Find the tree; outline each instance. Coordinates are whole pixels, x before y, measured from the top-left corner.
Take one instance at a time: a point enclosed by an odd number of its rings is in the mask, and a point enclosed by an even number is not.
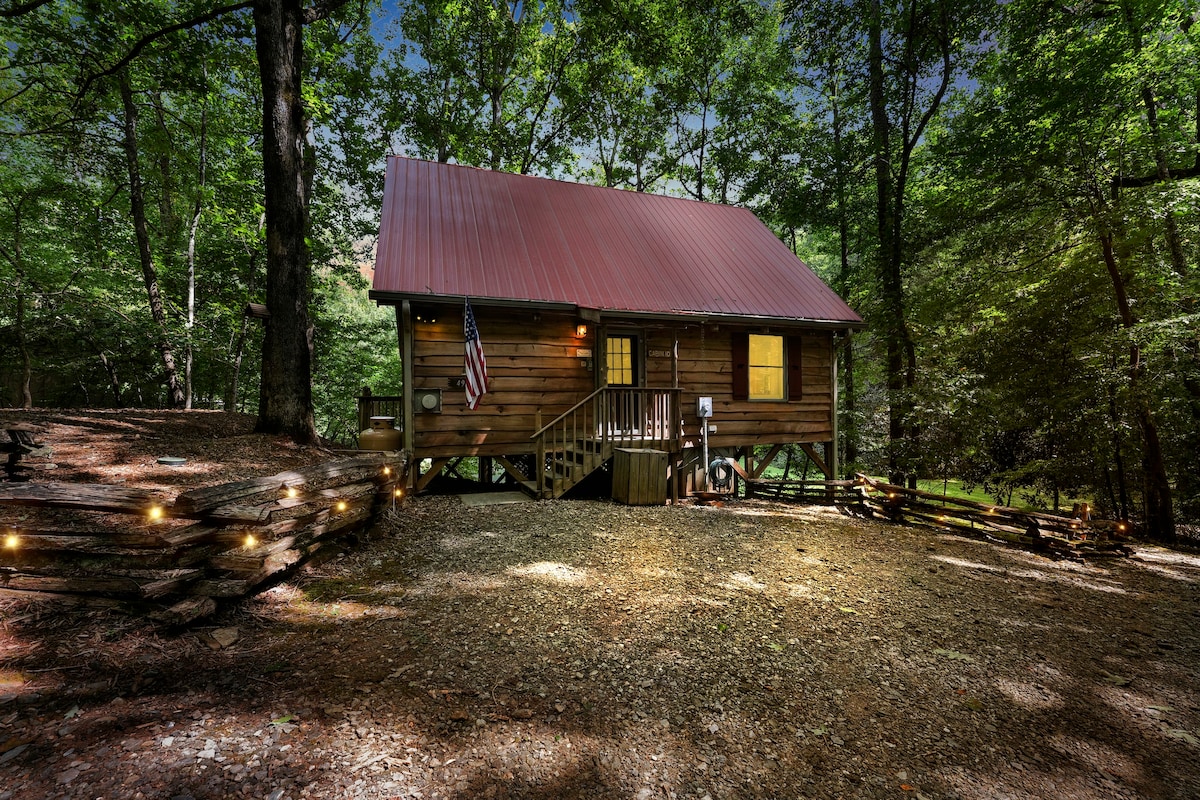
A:
[[[1141,456],[1142,510],[1149,534],[1166,539],[1173,535],[1174,513],[1166,444],[1161,437],[1158,412],[1164,391],[1179,390],[1150,379],[1164,373],[1149,359],[1187,351],[1183,342],[1192,339],[1183,309],[1195,295],[1195,286],[1180,272],[1173,237],[1181,247],[1189,246],[1180,225],[1188,218],[1168,211],[1174,226],[1165,223],[1163,202],[1185,196],[1179,181],[1162,177],[1162,166],[1192,134],[1181,126],[1170,132],[1155,119],[1162,115],[1181,123],[1194,113],[1195,63],[1181,48],[1164,46],[1158,55],[1174,54],[1164,63],[1148,57],[1145,41],[1168,41],[1181,34],[1178,17],[1167,3],[1110,8],[1106,3],[1048,10],[1041,4],[1018,2],[1006,5],[997,45],[978,74],[981,86],[954,127],[958,135],[945,149],[964,152],[959,170],[973,187],[976,206],[1038,234],[1026,240],[1045,242],[1042,253],[1014,243],[1012,257],[1023,274],[1062,270],[1076,286],[1089,286],[1093,305],[1104,299],[1103,323],[1086,345],[1109,378],[1107,391],[1091,403],[1107,410],[1118,485],[1126,486],[1123,426],[1130,421]],[[1163,77],[1169,74],[1187,90],[1161,91]],[[974,142],[969,153],[960,149],[963,141]]]

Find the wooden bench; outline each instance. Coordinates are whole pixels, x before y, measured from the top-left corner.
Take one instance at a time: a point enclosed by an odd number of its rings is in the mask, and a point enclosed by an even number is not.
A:
[[[5,478],[10,481],[27,481],[34,470],[55,469],[56,465],[50,461],[53,452],[52,448],[37,441],[35,434],[40,430],[30,425],[17,424],[9,426],[4,429],[8,437],[9,442],[0,442],[0,452],[8,453],[8,457],[4,465]]]

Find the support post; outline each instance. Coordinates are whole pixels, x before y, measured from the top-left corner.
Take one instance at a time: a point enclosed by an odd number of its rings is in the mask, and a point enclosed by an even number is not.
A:
[[[409,301],[405,300],[398,311],[397,318],[402,366],[403,447],[411,463],[415,463],[418,469],[410,470],[410,474],[415,476],[419,471],[419,464],[415,452],[415,418],[413,385],[415,380],[414,375],[414,331],[412,311]]]
[[[831,410],[832,418],[831,445],[826,454],[826,458],[831,474],[829,479],[836,480],[840,478],[839,447],[839,360],[836,336],[833,336],[831,341],[832,363],[831,383],[832,391],[832,406]]]

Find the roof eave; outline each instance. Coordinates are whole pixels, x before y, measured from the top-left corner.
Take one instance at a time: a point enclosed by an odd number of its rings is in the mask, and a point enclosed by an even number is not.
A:
[[[834,319],[818,319],[679,310],[669,312],[587,308],[568,303],[508,298],[493,298],[470,296],[470,300],[475,307],[484,307],[535,310],[548,310],[577,313],[584,318],[599,322],[612,322],[630,320],[700,324],[784,325],[814,329],[849,330],[861,330],[867,326],[862,320]],[[456,305],[468,298],[462,295],[391,292],[371,289],[368,296],[379,305],[398,305],[404,301],[423,304]]]

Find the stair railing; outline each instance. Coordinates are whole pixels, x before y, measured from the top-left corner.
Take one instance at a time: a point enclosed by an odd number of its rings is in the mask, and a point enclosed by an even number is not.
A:
[[[581,479],[585,464],[575,461],[574,453],[594,454],[600,463],[608,459],[616,447],[661,449],[673,453],[679,451],[681,426],[680,401],[681,389],[675,388],[628,387],[605,386],[596,390],[534,433],[530,438],[536,440],[537,495],[545,497],[547,456],[562,465],[561,472],[551,473],[551,493],[557,495],[560,481],[569,477],[575,480]]]

